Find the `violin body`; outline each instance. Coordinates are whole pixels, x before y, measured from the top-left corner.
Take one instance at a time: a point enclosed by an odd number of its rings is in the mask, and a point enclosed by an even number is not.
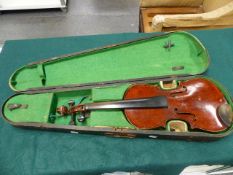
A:
[[[128,88],[124,95],[125,100],[137,98],[142,98],[149,97],[158,96],[162,95],[167,97],[168,104],[168,108],[146,109],[124,109],[125,116],[129,122],[135,126],[140,129],[146,129],[165,128],[168,121],[176,119],[184,121],[188,124],[191,129],[198,129],[211,132],[217,132],[225,130],[229,127],[224,121],[218,113],[218,108],[222,105],[227,104],[226,100],[223,93],[210,81],[206,79],[202,78],[196,78],[189,80],[185,81],[181,81],[176,89],[168,90],[164,90],[157,86],[144,84],[140,84],[134,85]]]

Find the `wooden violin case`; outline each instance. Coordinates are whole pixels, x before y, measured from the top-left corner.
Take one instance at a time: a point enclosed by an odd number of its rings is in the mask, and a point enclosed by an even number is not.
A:
[[[5,120],[12,125],[18,127],[52,130],[65,131],[73,133],[84,133],[97,134],[118,137],[136,138],[134,137],[161,138],[183,139],[192,140],[212,140],[223,137],[231,133],[232,127],[232,112],[233,104],[230,96],[226,89],[219,83],[209,77],[205,77],[200,75],[206,71],[209,65],[209,56],[207,51],[200,41],[191,34],[184,32],[175,32],[160,35],[156,35],[141,39],[95,49],[78,53],[74,53],[29,64],[15,71],[9,79],[9,86],[17,93],[6,100],[2,108],[2,113]],[[145,116],[148,110],[153,110],[162,117],[158,121],[164,120],[163,125],[152,128],[137,127],[126,115],[127,113],[123,110],[116,109],[108,110],[96,110],[90,111],[87,118],[83,122],[76,121],[75,125],[70,124],[71,116],[62,116],[56,111],[59,106],[68,106],[70,100],[74,100],[77,105],[82,104],[121,100],[125,98],[126,92],[133,86],[139,85],[149,86],[157,88],[161,94],[167,98],[169,103],[166,109],[146,109]],[[229,118],[225,120],[220,120],[221,127],[211,129],[211,123],[220,123],[211,116],[215,113],[218,121],[218,111]],[[187,100],[183,100],[187,94],[182,96],[176,96],[181,95],[178,89],[184,89],[193,95]],[[227,107],[228,113],[219,109],[217,103],[224,103]],[[176,107],[170,107],[171,98],[180,101]],[[167,109],[171,109],[171,113],[162,113]],[[199,123],[197,128],[194,123],[196,119]],[[204,129],[198,126],[205,126]],[[193,112],[197,109],[198,113]],[[220,93],[221,97],[216,94]],[[204,87],[204,83],[208,84]],[[186,121],[186,117],[190,119]]]

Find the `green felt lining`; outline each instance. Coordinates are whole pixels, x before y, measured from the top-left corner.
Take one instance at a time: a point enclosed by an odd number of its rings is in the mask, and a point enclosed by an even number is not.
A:
[[[117,100],[121,100],[123,97],[123,95],[126,90],[130,85],[131,84],[125,83],[127,84],[121,85],[112,86],[97,88],[93,88],[92,91],[92,100],[93,102],[104,101]]]
[[[66,85],[102,82],[116,80],[125,80],[138,78],[155,77],[177,75],[185,75],[183,74],[193,75],[202,73],[207,69],[209,62],[207,52],[198,39],[190,34],[183,32],[176,32],[160,36],[153,37],[143,40],[136,41],[128,43],[87,52],[81,54],[77,54],[59,59],[55,59],[45,62],[23,67],[15,72],[10,78],[9,83],[11,88],[16,91],[23,91],[31,88],[35,88]],[[174,46],[169,49],[163,47],[170,41]],[[174,67],[184,67],[180,70],[174,69]]]
[[[13,122],[33,122],[44,123],[48,122],[48,115],[50,112],[50,108],[54,98],[53,97],[53,93],[44,93],[46,94],[27,95],[25,94],[21,95],[17,95],[12,98],[10,98],[8,102],[6,104],[4,110],[4,115],[7,116],[7,119]],[[29,108],[14,110],[10,111],[7,107],[8,104],[27,104]]]

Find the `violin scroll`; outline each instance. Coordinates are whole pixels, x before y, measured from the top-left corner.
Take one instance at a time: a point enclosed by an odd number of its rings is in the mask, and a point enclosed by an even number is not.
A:
[[[56,109],[56,112],[62,116],[65,116],[77,113],[78,112],[84,112],[85,110],[85,109],[84,105],[70,106],[70,109],[67,108],[69,107],[67,107],[63,105],[59,107]]]

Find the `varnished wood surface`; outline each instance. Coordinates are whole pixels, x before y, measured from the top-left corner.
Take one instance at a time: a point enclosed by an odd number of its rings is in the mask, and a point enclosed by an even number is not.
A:
[[[194,79],[188,80],[180,83],[177,89],[169,90],[163,90],[158,86],[142,84],[134,85],[127,90],[124,97],[125,99],[142,98],[162,95],[167,97],[168,101],[168,108],[152,109],[126,109],[124,110],[127,120],[132,124],[138,128],[143,129],[152,129],[160,127],[166,128],[166,124],[169,120],[178,119],[187,122],[191,129],[199,129],[211,132],[218,132],[227,129],[217,112],[218,107],[222,104],[226,104],[227,102],[222,92],[209,80],[202,78],[196,78]]]

